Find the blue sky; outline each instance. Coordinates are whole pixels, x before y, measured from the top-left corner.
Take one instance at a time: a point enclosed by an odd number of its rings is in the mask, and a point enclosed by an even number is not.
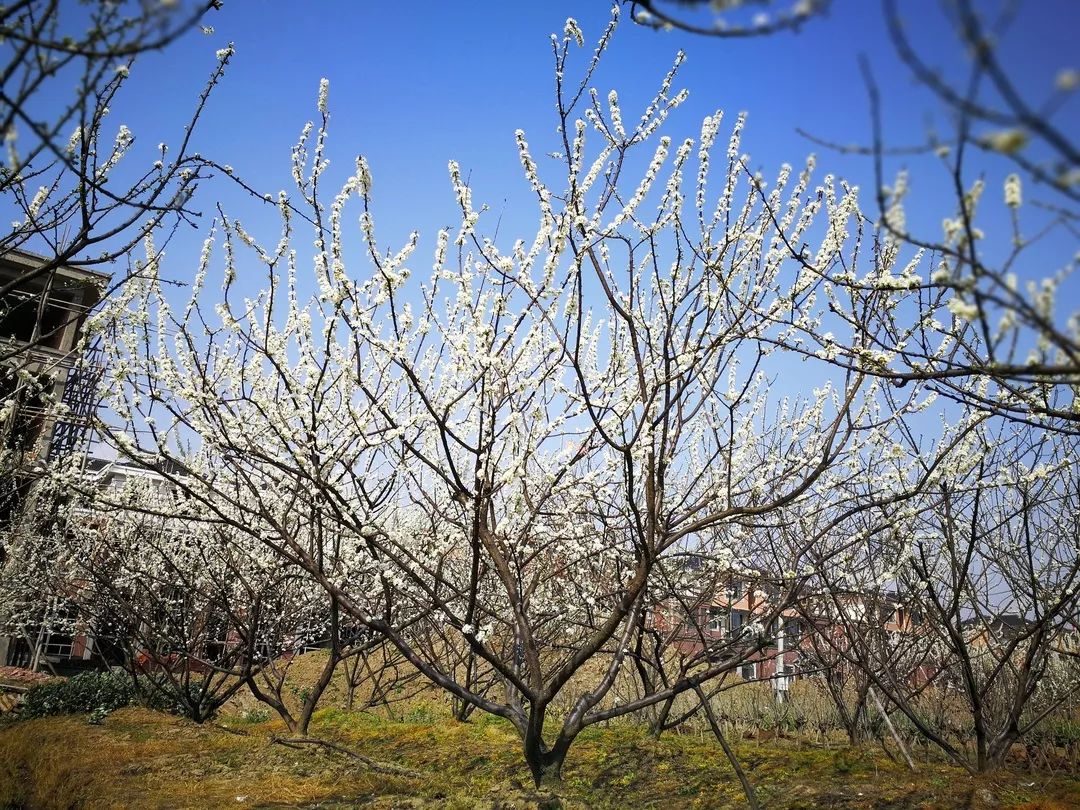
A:
[[[522,178],[513,141],[514,129],[524,128],[536,155],[555,145],[550,32],[560,31],[567,16],[577,17],[589,41],[598,35],[609,17],[609,4],[600,0],[564,2],[374,3],[231,0],[206,18],[213,34],[190,33],[164,53],[145,56],[136,66],[113,120],[128,124],[145,148],[179,137],[177,132],[214,60],[214,52],[231,41],[237,49],[227,77],[214,94],[195,138],[201,152],[231,166],[258,189],[273,192],[289,186],[289,152],[304,122],[314,116],[319,78],[330,78],[332,126],[328,155],[342,178],[359,152],[367,156],[374,174],[380,230],[389,243],[398,243],[414,227],[430,238],[437,227],[457,222],[445,166],[454,157],[471,177],[475,198],[506,214],[504,229],[535,221],[530,191]],[[799,165],[809,151],[819,152],[819,175],[835,171],[870,190],[872,174],[869,160],[824,152],[795,133],[798,126],[836,142],[867,142],[870,124],[856,58],[867,54],[883,90],[886,133],[891,144],[918,142],[934,106],[898,62],[887,40],[880,4],[866,0],[836,0],[829,17],[811,22],[801,33],[750,39],[708,39],[678,32],[660,33],[632,25],[626,15],[596,82],[602,94],[615,87],[630,110],[649,97],[679,48],[689,55],[680,79],[691,98],[667,129],[675,137],[696,136],[701,118],[718,108],[751,113],[743,147],[768,176],[784,161]],[[1050,89],[1057,71],[1070,65],[1080,8],[1073,2],[1040,0],[1005,43],[1004,57],[1023,87]],[[916,43],[933,62],[949,69],[962,64],[934,1],[909,0],[903,4]],[[938,235],[940,219],[948,214],[947,177],[936,161],[916,167],[915,198],[926,203],[912,214]],[[203,187],[197,207],[211,217],[215,201],[249,221],[260,215],[226,188]],[[201,234],[182,237],[170,250],[169,275],[183,278]],[[990,164],[988,182],[995,201],[1006,169]],[[1080,105],[1071,103],[1060,118],[1074,132]]]
[[[225,80],[214,92],[195,136],[196,147],[265,192],[290,187],[289,153],[304,122],[314,116],[319,78],[331,80],[331,180],[343,179],[357,153],[366,155],[373,169],[380,231],[388,244],[398,244],[413,227],[422,231],[423,256],[437,227],[457,223],[446,171],[447,159],[457,159],[474,187],[474,198],[504,215],[503,234],[529,236],[535,218],[531,192],[523,179],[513,141],[514,129],[524,128],[536,156],[555,146],[550,32],[560,31],[567,16],[578,18],[590,46],[610,17],[607,0],[480,0],[453,4],[433,1],[377,3],[336,1],[226,0],[223,10],[206,15],[213,34],[190,32],[162,53],[147,54],[138,61],[110,116],[114,125],[129,125],[147,163],[159,141],[175,142],[220,48],[233,41],[236,52]],[[826,152],[796,133],[797,126],[838,143],[867,142],[870,128],[865,92],[856,67],[859,53],[868,56],[883,91],[886,140],[899,146],[921,140],[929,113],[941,112],[898,61],[886,36],[882,7],[876,0],[834,0],[829,17],[810,21],[800,33],[748,39],[711,39],[680,32],[661,33],[634,25],[626,15],[595,83],[602,94],[617,88],[626,110],[640,109],[680,48],[689,55],[678,83],[690,91],[690,100],[666,127],[675,140],[697,135],[701,119],[716,110],[751,113],[743,145],[768,178],[783,161],[799,166],[809,151],[819,152],[819,177],[830,171],[863,186],[866,205],[873,185],[870,160]],[[1050,91],[1057,71],[1072,66],[1080,7],[1070,0],[1030,2],[1001,51],[1015,81],[1035,98]],[[964,63],[935,0],[904,0],[902,4],[915,44],[930,62],[955,76]],[[937,237],[941,218],[952,213],[948,177],[936,159],[914,163],[914,219]],[[203,184],[196,202],[208,226],[217,202],[249,224],[275,228],[275,214],[238,197],[227,185]],[[191,231],[171,244],[166,272],[174,278],[187,278],[203,233]],[[70,87],[58,80],[37,101],[49,109],[70,100]],[[1080,124],[1080,99],[1073,98],[1056,119],[1068,133]],[[1007,166],[986,162],[990,196],[996,203]]]

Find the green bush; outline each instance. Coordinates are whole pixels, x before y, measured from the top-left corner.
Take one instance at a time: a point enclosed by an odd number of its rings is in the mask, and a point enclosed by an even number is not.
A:
[[[95,713],[99,716],[129,704],[135,695],[131,678],[125,673],[101,672],[85,672],[65,680],[53,680],[31,687],[21,708],[21,717],[41,717],[54,715],[84,713]]]
[[[244,723],[255,724],[259,724],[264,723],[270,720],[272,716],[271,712],[262,708],[250,708],[241,714],[239,719]]]

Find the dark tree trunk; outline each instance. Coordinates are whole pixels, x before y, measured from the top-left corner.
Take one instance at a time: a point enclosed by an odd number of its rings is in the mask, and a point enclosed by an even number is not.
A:
[[[760,810],[760,806],[757,800],[756,793],[752,784],[749,780],[741,766],[736,755],[727,742],[724,736],[719,722],[706,695],[699,685],[695,690],[702,704],[711,729],[740,782],[750,810]]]
[[[543,739],[544,709],[537,710],[534,706],[525,729],[524,740],[524,754],[535,784],[539,788],[557,789],[561,784],[562,777],[561,772],[566,755],[575,735],[568,735],[565,729],[552,747],[547,746]]]
[[[656,717],[651,724],[649,730],[649,735],[654,739],[659,739],[666,727],[666,723],[671,711],[674,700],[674,695],[665,700],[661,705]]]

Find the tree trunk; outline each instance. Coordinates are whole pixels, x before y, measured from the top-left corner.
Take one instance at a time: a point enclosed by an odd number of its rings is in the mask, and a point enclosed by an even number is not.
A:
[[[673,705],[674,697],[672,696],[667,699],[662,703],[657,715],[650,725],[649,734],[653,739],[659,739],[665,728],[666,723]]]
[[[323,667],[318,680],[304,699],[294,733],[298,733],[301,737],[306,737],[312,717],[322,696],[331,683],[335,672],[342,659],[339,617],[339,605],[337,599],[332,599],[330,606],[330,648],[327,660]]]
[[[573,737],[565,734],[560,735],[554,746],[548,747],[543,739],[543,726],[546,710],[534,707],[524,733],[524,755],[537,788],[558,789],[561,785],[561,770]]]
[[[868,695],[872,698],[890,734],[897,745],[907,764],[909,769],[913,772],[917,770],[913,761],[902,739],[899,735],[894,726],[885,707],[877,694],[868,687],[867,690]]]
[[[991,741],[986,750],[984,760],[979,763],[979,773],[995,770],[1003,766],[1010,751],[1019,738],[1018,728],[1013,727],[1004,730]]]
[[[296,732],[301,736],[308,736],[308,728],[315,710],[323,694],[330,684],[334,673],[340,661],[336,646],[331,652],[321,674],[319,679],[305,699],[299,715]]]
[[[526,757],[536,788],[557,789],[562,785],[561,771],[566,755],[567,747],[556,747],[549,749],[541,743],[540,749],[530,755],[527,748]]]
[[[976,763],[975,770],[979,773],[985,773],[988,769],[988,757],[986,735],[983,727],[976,717],[975,733],[976,739]]]

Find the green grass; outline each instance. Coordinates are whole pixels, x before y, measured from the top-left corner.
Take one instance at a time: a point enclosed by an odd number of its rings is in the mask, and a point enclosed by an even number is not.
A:
[[[520,742],[504,721],[479,717],[467,724],[452,722],[440,706],[412,713],[414,722],[393,722],[372,714],[329,709],[318,712],[311,733],[380,761],[396,763],[418,771],[419,778],[381,775],[342,755],[315,749],[294,750],[270,743],[272,735],[284,731],[278,721],[238,715],[222,719],[221,725],[197,724],[137,707],[110,714],[101,727],[87,724],[85,716],[43,718],[0,726],[0,808],[119,807],[437,807],[454,808],[539,806],[520,756]],[[1080,780],[1010,771],[976,779],[946,763],[923,763],[914,775],[876,749],[822,747],[792,740],[737,740],[735,746],[765,808],[987,808],[986,797],[996,797],[994,806],[1045,810],[1080,806]],[[710,737],[696,734],[668,735],[653,741],[640,727],[624,724],[586,730],[569,753],[560,796],[564,808],[718,808],[743,806],[740,788],[718,745]]]

